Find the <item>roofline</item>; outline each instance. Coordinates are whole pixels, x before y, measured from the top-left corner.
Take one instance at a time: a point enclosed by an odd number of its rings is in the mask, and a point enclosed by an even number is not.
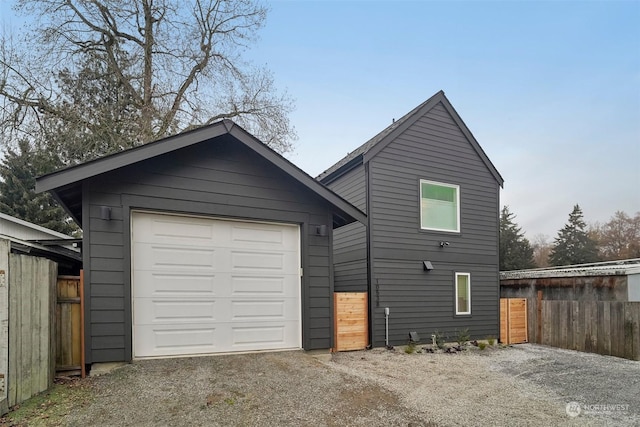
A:
[[[0,212],[0,219],[4,219],[15,223],[20,225],[25,226],[34,230],[49,234],[66,240],[73,239],[73,237],[47,228],[24,220],[5,214]]]
[[[327,174],[322,173],[317,178],[320,182],[328,183],[336,179],[353,168],[352,162],[362,156],[362,163],[368,162],[392,141],[405,131],[421,117],[441,102],[452,117],[459,128],[475,150],[500,186],[503,187],[504,180],[464,122],[446,96],[442,89],[427,100],[409,112],[397,122],[402,122],[371,147],[355,158]],[[365,145],[389,128],[387,127],[362,145]],[[335,163],[337,164],[344,160],[344,158]],[[332,166],[326,170],[331,170]]]
[[[367,220],[367,216],[349,202],[329,189],[291,162],[261,142],[255,137],[241,127],[229,121],[232,125],[229,129],[228,133],[245,144],[280,168],[286,171],[295,179],[304,185],[309,189],[321,197],[327,200],[335,206],[339,208],[359,222],[366,224]]]
[[[593,263],[562,266],[540,268],[523,270],[503,271],[499,273],[501,280],[523,280],[539,278],[581,277],[603,276],[640,274],[640,258],[632,259],[601,262]]]
[[[325,185],[328,185],[341,177],[357,167],[363,164],[363,154],[360,154],[331,173],[322,178],[318,177],[315,179]]]
[[[200,143],[204,141],[228,134],[233,137],[277,166],[303,185],[355,220],[366,224],[366,215],[347,201],[314,179],[292,163],[260,141],[244,129],[232,121],[227,119],[216,123],[162,139],[90,161],[36,178],[36,192],[52,191],[55,195],[55,190],[84,180],[92,177]]]
[[[233,122],[225,120],[211,125],[178,134],[93,160],[38,177],[36,181],[36,192],[39,193],[55,189],[123,167],[196,144],[205,140],[214,138],[228,133],[227,122]]]

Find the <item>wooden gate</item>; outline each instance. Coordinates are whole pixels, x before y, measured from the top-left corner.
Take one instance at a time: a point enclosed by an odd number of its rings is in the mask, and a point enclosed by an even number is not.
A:
[[[65,373],[67,375],[84,375],[83,338],[83,306],[82,302],[83,292],[82,276],[58,276],[57,283],[56,331],[56,371]]]
[[[500,298],[500,341],[504,344],[515,344],[528,342],[527,307],[527,298]]]
[[[365,349],[368,345],[368,314],[367,293],[339,292],[334,293],[334,309],[335,351],[345,351]]]

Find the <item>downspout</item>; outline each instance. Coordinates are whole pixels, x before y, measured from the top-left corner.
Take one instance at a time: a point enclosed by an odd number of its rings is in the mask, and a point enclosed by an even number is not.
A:
[[[363,163],[365,174],[366,212],[367,218],[366,233],[366,252],[367,274],[368,302],[368,318],[369,346],[370,348],[374,346],[374,325],[375,323],[373,319],[374,313],[374,296],[372,283],[373,271],[371,244],[371,202],[370,179],[369,162],[366,162],[363,156]]]

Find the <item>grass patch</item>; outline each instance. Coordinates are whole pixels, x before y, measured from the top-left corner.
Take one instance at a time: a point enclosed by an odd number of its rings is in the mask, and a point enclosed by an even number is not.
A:
[[[70,413],[72,409],[83,406],[91,402],[93,397],[90,387],[85,383],[78,379],[57,381],[50,389],[31,398],[13,408],[13,410],[0,419],[0,426],[4,427],[13,426],[19,427],[26,426],[32,427],[49,426],[56,426],[67,425],[64,421],[66,415]]]

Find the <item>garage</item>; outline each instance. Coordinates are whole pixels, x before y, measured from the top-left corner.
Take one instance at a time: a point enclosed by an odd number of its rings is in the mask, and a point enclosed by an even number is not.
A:
[[[301,331],[299,227],[295,225],[226,220],[143,212],[132,212],[132,240],[133,337],[135,358],[297,348],[301,348]]]
[[[225,120],[48,174],[36,180],[36,191],[49,191],[82,229],[82,255],[84,275],[84,351],[86,364],[127,361],[139,359],[284,349],[327,350],[334,347],[333,274],[332,230],[357,221],[366,225],[366,215],[231,121]]]

